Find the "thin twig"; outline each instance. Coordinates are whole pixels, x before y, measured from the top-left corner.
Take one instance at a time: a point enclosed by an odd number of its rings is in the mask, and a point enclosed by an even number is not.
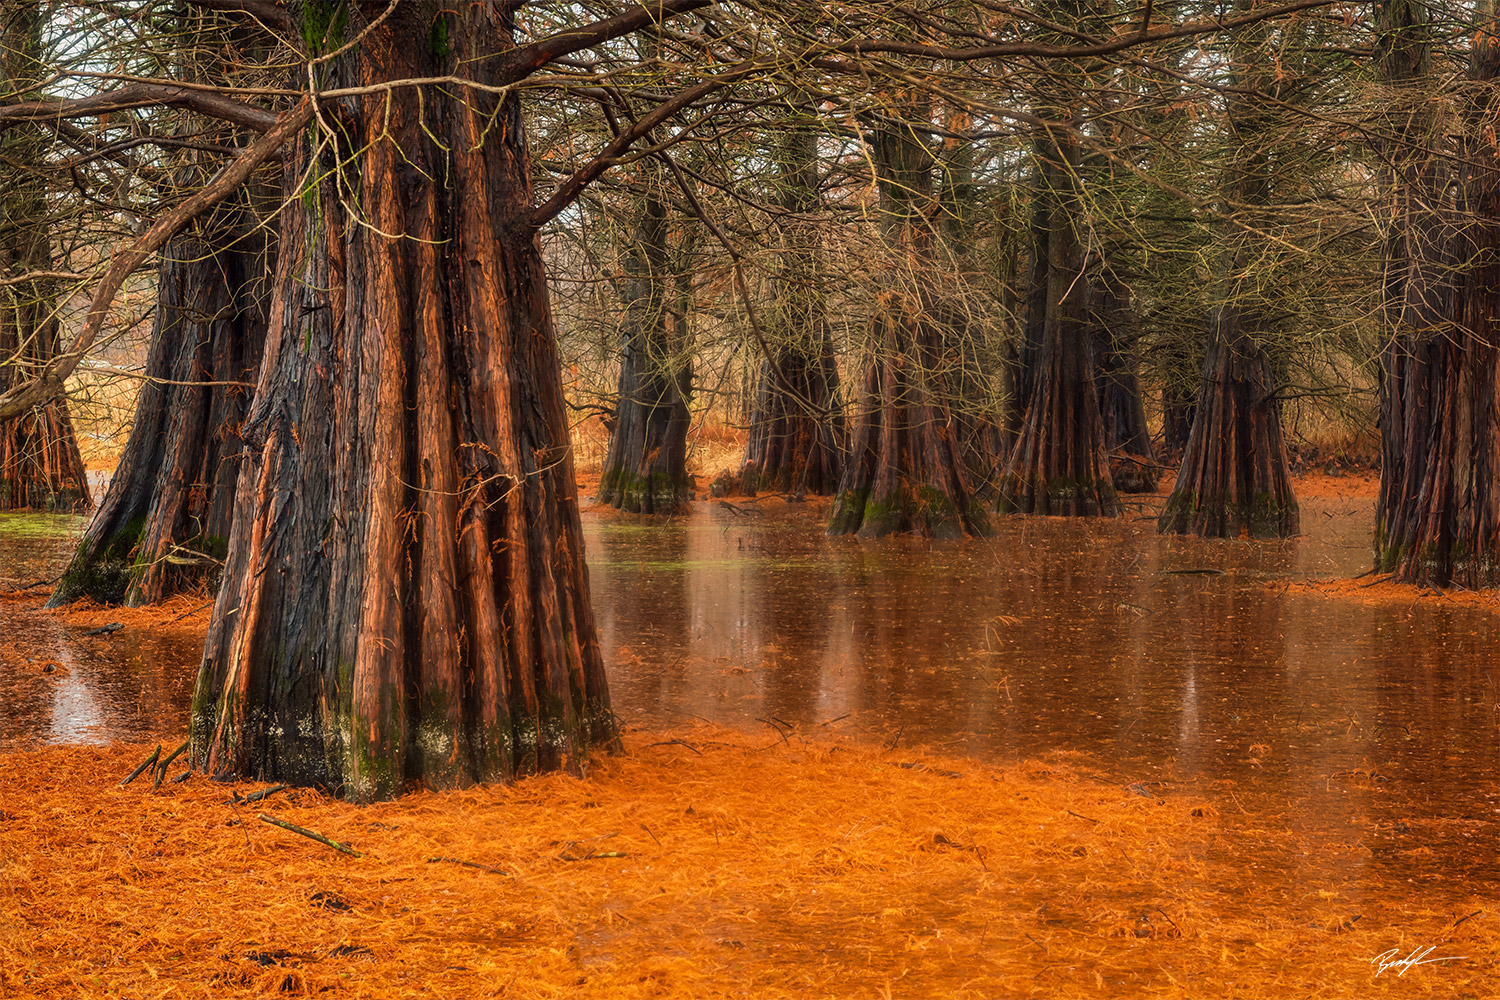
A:
[[[165,625],[170,625],[213,606],[214,601],[210,601],[202,605],[189,611],[183,613],[165,623]]]
[[[1184,936],[1182,930],[1168,914],[1158,906],[1154,908],[1177,930],[1179,937]]]
[[[347,845],[338,842],[316,832],[262,813],[257,817],[260,821],[300,835],[321,843],[342,853],[356,857],[363,857],[362,853],[355,850]]]
[[[649,748],[650,747],[678,745],[686,748],[697,755],[701,756],[702,752],[692,745],[680,739],[672,739],[672,740],[657,742],[645,745]]]
[[[190,742],[186,740],[173,751],[157,766],[155,779],[153,788],[159,788],[165,778],[166,773],[169,766],[176,758],[187,750]]]
[[[245,804],[249,804],[264,800],[272,795],[285,790],[289,787],[285,784],[278,784],[273,786],[250,794],[241,798],[236,795],[236,800]]]
[[[158,745],[154,751],[125,778],[119,782],[119,787],[126,786],[132,782],[159,759],[162,749],[161,745]]]
[[[427,863],[450,863],[462,866],[481,870],[508,877],[510,873],[495,867],[479,863],[451,857],[441,856],[427,858]]]

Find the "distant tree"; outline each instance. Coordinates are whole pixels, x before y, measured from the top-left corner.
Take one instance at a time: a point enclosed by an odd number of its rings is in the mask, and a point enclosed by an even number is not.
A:
[[[44,126],[24,124],[0,129],[0,394],[34,377],[62,348],[59,295],[49,198],[54,197],[48,160],[55,153]],[[0,419],[0,510],[83,512],[92,507],[87,477],[66,400],[59,397],[39,401],[14,416]],[[32,0],[6,0],[0,4],[0,106],[35,100],[47,72],[42,34],[45,6]]]

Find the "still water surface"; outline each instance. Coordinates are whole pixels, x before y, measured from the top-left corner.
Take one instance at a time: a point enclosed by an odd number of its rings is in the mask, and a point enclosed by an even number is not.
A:
[[[1372,500],[1304,502],[1304,537],[1274,544],[1157,537],[1148,512],[1104,523],[1010,517],[994,539],[948,544],[906,538],[869,542],[824,537],[821,506],[700,503],[692,516],[661,525],[599,512],[584,515],[594,596],[616,710],[628,724],[660,728],[705,718],[778,741],[778,733],[847,732],[894,746],[923,745],[999,762],[1066,753],[1086,770],[1150,796],[1199,795],[1283,821],[1314,842],[1350,844],[1351,864],[1430,889],[1500,896],[1500,641],[1500,615],[1437,601],[1374,605],[1326,596],[1295,585],[1305,580],[1354,576],[1368,567]],[[199,647],[145,634],[91,637],[0,604],[0,744],[104,742],[182,730]],[[0,589],[60,572],[67,545],[54,537],[0,547]],[[44,674],[38,653],[63,667]]]

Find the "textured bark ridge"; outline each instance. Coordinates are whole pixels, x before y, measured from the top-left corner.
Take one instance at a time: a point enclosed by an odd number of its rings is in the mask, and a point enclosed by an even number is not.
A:
[[[233,223],[204,235],[179,236],[164,250],[158,272],[158,298],[144,387],[138,400],[132,430],[108,490],[49,604],[54,607],[86,596],[102,603],[137,605],[158,602],[178,592],[217,586],[218,570],[226,554],[242,447],[240,436],[265,337],[269,274],[266,241],[241,213],[235,211]]]
[[[687,436],[690,425],[691,364],[680,353],[666,305],[671,276],[667,209],[661,193],[659,172],[645,174],[652,187],[641,201],[635,240],[627,260],[625,285],[627,301],[615,417],[599,490],[600,501],[636,514],[679,514],[688,511],[692,497],[692,482],[686,471]]]
[[[0,286],[0,392],[30,380],[36,370],[56,355],[60,346],[56,283],[46,280],[17,280],[30,273],[55,271],[48,220],[47,180],[41,174],[47,158],[45,130],[22,125],[0,133],[0,278],[11,280]],[[0,423],[0,511],[86,512],[92,505],[85,471],[66,401],[60,398]],[[0,99],[22,100],[44,72],[38,59],[42,19],[40,5],[6,9],[7,22],[0,50]]]
[[[838,381],[831,346],[826,340],[816,355],[793,348],[782,350],[774,360],[763,361],[740,484],[747,496],[762,491],[831,495],[836,489],[843,469],[843,414],[834,407]],[[781,378],[790,388],[782,388]]]
[[[1199,391],[1196,412],[1176,483],[1157,524],[1160,531],[1229,538],[1246,534],[1255,538],[1289,537],[1299,532],[1299,518],[1269,365],[1264,353],[1236,327],[1238,316],[1227,308],[1221,313]]]
[[[929,284],[933,270],[933,156],[925,141],[896,123],[878,128],[873,150],[888,253],[894,264],[888,284],[900,289],[879,295],[852,430],[847,463],[832,510],[828,533],[876,537],[909,530],[943,539],[990,532],[988,517],[972,496],[946,395],[951,390],[941,368],[942,326],[937,320],[936,294]]]
[[[38,407],[12,420],[0,422],[0,511],[39,511],[59,513],[85,513],[92,507],[86,474],[66,402],[60,399]],[[23,380],[24,376],[12,381],[0,377],[0,392]],[[55,344],[55,333],[32,338],[33,344],[42,339]],[[6,337],[0,333],[0,355],[7,352]],[[45,357],[33,356],[32,361],[44,361]]]
[[[1381,416],[1383,458],[1375,541],[1375,565],[1405,582],[1473,588],[1500,586],[1500,322],[1500,159],[1482,131],[1493,118],[1492,82],[1500,75],[1500,48],[1493,23],[1484,26],[1474,45],[1473,77],[1486,85],[1467,110],[1469,120],[1456,157],[1419,152],[1444,147],[1449,140],[1433,135],[1433,115],[1421,93],[1429,68],[1430,37],[1425,6],[1406,0],[1389,0],[1380,7],[1380,66],[1384,83],[1392,89],[1387,106],[1388,132],[1396,137],[1388,179],[1394,224],[1386,246],[1385,289],[1387,340],[1383,353]]]
[[[1097,516],[1113,516],[1118,512],[1116,492],[1111,475],[1091,352],[1085,256],[1077,227],[1080,216],[1077,185],[1079,142],[1073,125],[1059,113],[1057,122],[1039,127],[1037,147],[1040,182],[1034,241],[1039,258],[1033,269],[1033,289],[1021,362],[1019,394],[1026,407],[1013,447],[996,475],[997,510],[1008,513]]]
[[[1266,305],[1267,289],[1283,276],[1290,278],[1289,264],[1261,233],[1274,231],[1277,222],[1273,196],[1278,178],[1276,164],[1266,149],[1286,123],[1280,104],[1243,96],[1262,92],[1274,95],[1296,82],[1295,73],[1285,78],[1263,58],[1264,26],[1237,36],[1231,50],[1231,75],[1242,92],[1229,100],[1228,119],[1239,146],[1224,170],[1223,188],[1235,207],[1225,215],[1238,218],[1222,230],[1217,299],[1221,304],[1211,314],[1209,343],[1192,424],[1175,486],[1158,521],[1159,531],[1197,534],[1209,537],[1289,537],[1299,531],[1298,507],[1293,494],[1272,366],[1266,345],[1276,328]],[[1239,0],[1236,9],[1248,9],[1249,0]]]
[[[935,366],[937,334],[915,312],[916,307],[892,293],[881,297],[864,379],[857,400],[848,463],[835,502],[828,531],[832,535],[856,533],[862,537],[876,537],[911,530],[942,539],[990,532],[989,520],[973,499],[965,475],[951,417],[942,401],[942,382]]]
[[[815,121],[794,115],[787,122],[778,148],[779,200],[786,213],[776,274],[776,303],[768,356],[761,365],[740,482],[747,496],[761,490],[831,495],[842,475],[844,422],[838,403],[838,375],[827,325],[825,296],[819,259],[820,239],[812,217],[821,207],[817,161]]]
[[[241,471],[226,563],[192,707],[192,754],[205,771],[326,786],[354,799],[388,798],[409,782],[444,788],[581,764],[591,749],[618,746],[591,608],[554,332],[539,245],[527,220],[533,203],[519,97],[448,83],[323,102],[320,121],[289,155],[287,195],[264,360],[244,434],[249,452]],[[513,26],[483,5],[403,4],[328,70],[329,87],[456,74],[493,85],[493,53]],[[304,35],[325,51],[339,48],[345,8],[320,28],[309,3],[296,13]]]

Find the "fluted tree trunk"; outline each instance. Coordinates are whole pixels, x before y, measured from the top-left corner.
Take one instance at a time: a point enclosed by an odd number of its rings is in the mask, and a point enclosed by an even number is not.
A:
[[[818,167],[816,117],[796,112],[784,122],[777,148],[780,209],[785,213],[780,229],[782,240],[774,282],[776,297],[768,356],[762,359],[755,394],[745,457],[739,480],[748,496],[762,489],[824,495],[833,494],[843,472],[845,423],[838,399],[838,375],[827,320],[823,269],[820,265],[821,240],[816,218],[823,206]]]
[[[1386,341],[1382,354],[1382,472],[1375,540],[1375,564],[1406,582],[1475,588],[1500,586],[1500,346],[1500,159],[1486,130],[1494,114],[1493,86],[1500,75],[1500,40],[1493,3],[1480,7],[1470,72],[1476,86],[1462,111],[1463,133],[1453,138],[1456,156],[1443,155],[1448,138],[1433,134],[1435,121],[1428,94],[1431,37],[1426,6],[1417,0],[1385,0],[1379,8],[1379,67],[1388,95],[1380,122],[1388,153],[1392,227],[1386,245],[1385,282]]]
[[[324,87],[369,88],[362,96],[322,100],[319,112],[332,131],[305,136],[291,149],[267,344],[251,411],[225,570],[192,705],[192,757],[207,772],[321,785],[360,800],[394,795],[409,783],[445,788],[581,763],[591,748],[615,746],[617,741],[590,603],[555,337],[535,223],[520,95],[504,88],[546,62],[524,49],[507,62],[514,26],[508,9],[413,2],[372,26],[377,8],[343,4],[293,6],[296,26],[317,52],[331,52],[368,27],[358,46],[325,66]],[[458,76],[479,86],[451,82],[386,89],[388,81]]]
[[[0,132],[0,304],[0,393],[32,378],[35,370],[55,356],[60,348],[59,298],[55,279],[25,277],[55,270],[46,178],[47,142],[42,127],[19,126]],[[59,397],[0,423],[0,512],[19,510],[85,512],[92,506],[86,473],[66,400]],[[42,61],[43,6],[31,3],[7,3],[0,7],[5,22],[0,51],[0,103],[15,103],[39,97],[35,90],[47,73]]]
[[[831,515],[828,533],[877,537],[906,530],[945,539],[989,532],[988,518],[973,499],[947,397],[951,390],[940,364],[943,332],[937,317],[934,266],[932,155],[924,140],[901,121],[883,118],[874,130],[872,154],[880,196],[889,290],[878,296],[853,423],[848,460]]]
[[[1028,228],[1029,260],[1020,334],[1009,357],[1006,372],[1008,404],[1004,417],[999,466],[1010,455],[1019,439],[1032,399],[1038,360],[1046,328],[1048,305],[1050,243],[1054,200],[1047,191],[1048,177],[1042,166],[1048,154],[1048,142],[1040,130],[1033,141],[1030,223]]]
[[[1034,270],[1033,309],[1028,320],[1028,338],[1037,336],[1033,359],[1027,362],[1030,343],[1023,350],[1021,394],[1026,407],[1015,443],[997,473],[997,508],[1003,512],[1062,515],[1114,515],[1119,510],[1109,464],[1090,342],[1087,261],[1079,230],[1083,217],[1078,186],[1080,147],[1074,108],[1063,94],[1046,110],[1048,116],[1039,127],[1037,140],[1039,188],[1038,228],[1045,223],[1045,238],[1037,240],[1038,263]],[[1040,270],[1045,260],[1045,284]]]
[[[640,199],[634,235],[626,261],[624,286],[627,302],[622,334],[621,363],[614,420],[599,491],[599,501],[637,514],[685,514],[692,499],[692,484],[686,469],[687,436],[690,424],[691,364],[669,321],[667,299],[673,285],[668,242],[669,223],[660,166],[641,170],[647,188]]]
[[[216,587],[227,548],[243,446],[239,431],[247,412],[265,337],[273,244],[243,199],[194,231],[179,236],[164,249],[157,273],[157,301],[143,388],[137,402],[131,432],[108,489],[49,603],[54,607],[86,596],[100,603],[150,604],[180,592]]]
[[[1275,251],[1267,255],[1265,232],[1275,228],[1272,204],[1277,165],[1267,145],[1280,106],[1255,95],[1277,93],[1277,67],[1266,58],[1266,28],[1260,26],[1238,34],[1233,42],[1231,74],[1238,91],[1228,99],[1228,127],[1236,145],[1222,180],[1230,201],[1224,212],[1235,220],[1223,228],[1215,304],[1210,317],[1210,338],[1191,428],[1174,488],[1157,523],[1160,531],[1216,537],[1287,537],[1299,533],[1299,519],[1282,429],[1276,383],[1266,343],[1272,331],[1264,301],[1276,272]],[[1248,0],[1236,5],[1248,9]]]

